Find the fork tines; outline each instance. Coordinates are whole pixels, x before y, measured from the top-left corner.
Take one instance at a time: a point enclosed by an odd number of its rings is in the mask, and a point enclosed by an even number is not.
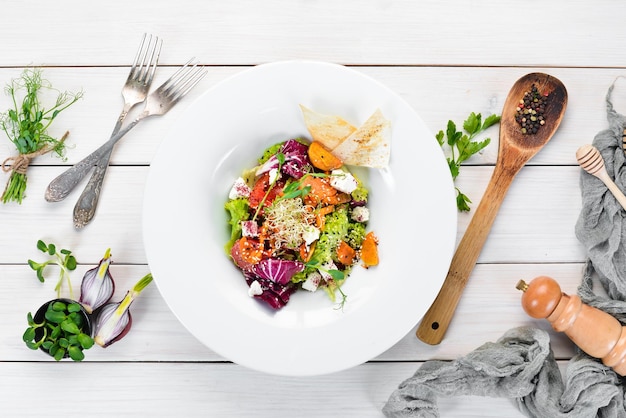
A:
[[[191,63],[196,59],[192,57],[184,66],[179,69],[162,85],[158,89],[159,92],[170,97],[171,101],[174,103],[180,99],[186,94],[206,75],[207,71],[203,66],[199,66],[199,62]]]
[[[157,36],[149,35],[144,33],[139,49],[136,55],[128,77],[129,80],[133,79],[144,84],[153,78],[156,68],[162,45],[162,40]]]

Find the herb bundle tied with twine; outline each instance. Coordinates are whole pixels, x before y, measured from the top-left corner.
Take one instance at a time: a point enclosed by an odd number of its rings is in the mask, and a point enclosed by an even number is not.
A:
[[[26,174],[28,166],[34,158],[52,152],[65,159],[65,140],[70,132],[66,132],[59,140],[54,138],[48,134],[48,129],[54,119],[64,110],[83,97],[83,92],[74,93],[58,91],[52,88],[51,83],[42,77],[42,70],[37,68],[26,68],[20,78],[14,79],[5,87],[5,91],[12,101],[12,107],[0,115],[0,127],[15,146],[19,154],[5,159],[2,163],[2,171],[11,173],[1,198],[3,204],[12,201],[21,203],[25,195],[27,180]],[[46,110],[42,105],[40,96],[45,90],[57,92],[56,103]]]

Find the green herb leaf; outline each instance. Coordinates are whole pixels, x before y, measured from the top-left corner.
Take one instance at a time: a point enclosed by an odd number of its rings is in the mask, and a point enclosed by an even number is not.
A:
[[[61,329],[66,332],[73,334],[79,334],[80,330],[76,324],[70,320],[64,320],[61,324]]]
[[[68,349],[68,353],[70,357],[73,361],[82,361],[85,357],[83,352],[81,348],[75,345],[71,345]]]
[[[493,114],[486,118],[482,126],[481,130],[485,130],[494,125],[500,122],[501,118],[500,116]]]
[[[57,326],[53,328],[51,333],[49,338],[56,339],[60,336],[62,331],[60,326]]]
[[[338,270],[332,269],[334,270],[329,270],[327,271],[331,276],[334,280],[343,280],[345,277],[344,273]]]
[[[45,318],[46,320],[55,324],[59,324],[64,320],[66,316],[64,312],[62,312],[51,310],[47,310],[45,314]]]
[[[40,240],[39,239],[37,243],[37,247],[40,251],[45,252],[47,252],[48,251],[47,246],[44,241]]]
[[[55,351],[53,358],[57,361],[59,361],[63,359],[65,355],[66,351],[64,348],[60,347]]]
[[[81,333],[77,336],[79,344],[84,348],[82,349],[87,349],[91,348],[94,344],[94,340],[89,335],[82,333]]]
[[[76,312],[80,312],[81,311],[81,307],[80,304],[76,303],[70,303],[67,308],[70,313]]]
[[[59,301],[55,301],[51,306],[52,310],[59,312],[63,312],[67,309],[67,305],[63,302]]]
[[[466,132],[471,135],[476,134],[481,128],[481,121],[482,117],[480,113],[478,114],[472,112],[464,122],[463,127]]]
[[[457,131],[457,125],[451,120],[449,120],[446,128],[444,141],[444,131],[442,130],[435,135],[437,141],[442,148],[446,143],[450,150],[451,157],[446,157],[451,174],[454,181],[460,173],[461,164],[474,155],[480,152],[490,144],[490,138],[486,138],[480,141],[474,141],[475,137],[500,121],[500,117],[496,115],[490,115],[483,122],[481,114],[472,112],[463,123],[463,131]],[[470,211],[469,203],[472,201],[457,188],[457,194],[456,203],[459,211]]]
[[[27,343],[35,339],[35,329],[31,327],[30,327],[28,328],[27,328],[23,335],[23,341]]]

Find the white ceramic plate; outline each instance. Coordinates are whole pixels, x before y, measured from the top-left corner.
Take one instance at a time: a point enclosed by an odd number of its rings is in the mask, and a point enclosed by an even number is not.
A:
[[[261,65],[243,71],[211,88],[186,110],[166,136],[152,162],[145,192],[143,231],[147,258],[156,283],[168,305],[188,330],[204,344],[225,358],[253,369],[279,375],[318,375],[350,368],[374,358],[402,339],[419,321],[434,299],[447,273],[456,237],[456,208],[452,180],[442,151],[432,134],[409,105],[386,87],[357,71],[336,64],[302,61],[288,61]],[[366,270],[358,265],[341,289],[349,296],[343,310],[336,309],[324,292],[296,292],[286,307],[276,312],[249,296],[244,278],[224,252],[224,244],[228,239],[227,214],[223,207],[233,182],[245,168],[253,167],[257,158],[268,145],[297,136],[308,136],[298,104],[322,113],[339,115],[358,126],[379,107],[392,124],[391,161],[388,170],[362,169],[358,173],[369,186],[371,219],[368,226],[379,238],[380,265]]]

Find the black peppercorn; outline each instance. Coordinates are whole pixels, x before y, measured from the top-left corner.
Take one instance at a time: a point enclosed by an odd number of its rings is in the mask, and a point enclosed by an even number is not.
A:
[[[545,124],[544,113],[548,95],[540,93],[537,87],[533,84],[530,91],[526,92],[520,101],[516,111],[515,121],[520,125],[522,134],[536,134],[541,126]]]

